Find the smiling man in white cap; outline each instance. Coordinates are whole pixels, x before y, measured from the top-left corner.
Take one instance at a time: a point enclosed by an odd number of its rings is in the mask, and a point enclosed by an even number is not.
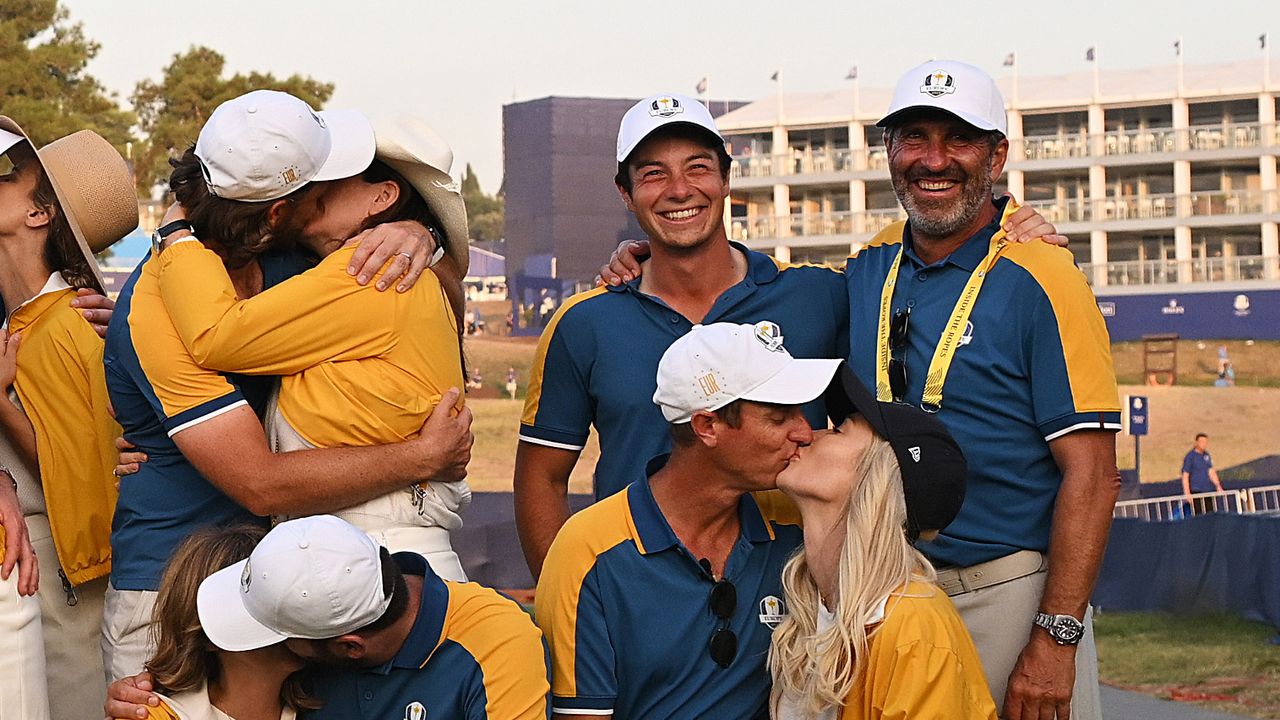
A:
[[[549,550],[536,593],[536,618],[549,642],[552,664],[553,711],[559,715],[632,718],[683,717],[755,718],[766,711],[769,683],[765,662],[772,630],[783,617],[780,567],[802,541],[794,508],[774,490],[777,476],[813,436],[801,406],[822,396],[842,361],[831,359],[796,359],[786,349],[778,324],[764,321],[753,324],[718,323],[696,326],[669,347],[659,362],[654,402],[667,422],[673,451],[649,464],[647,476],[569,519]]]
[[[557,311],[541,338],[533,366],[521,427],[514,482],[517,518],[523,548],[535,580],[552,539],[569,514],[566,496],[568,478],[594,425],[602,451],[594,475],[596,499],[603,499],[643,476],[643,462],[671,448],[663,416],[653,402],[655,369],[664,350],[696,324],[774,322],[787,334],[789,350],[799,358],[842,357],[848,306],[840,274],[823,267],[780,265],[770,257],[729,241],[724,222],[731,162],[710,112],[697,100],[679,95],[654,95],[637,103],[623,116],[618,132],[616,186],[624,203],[651,241],[652,255],[643,278],[617,286],[603,287],[573,296]],[[816,402],[804,410],[811,427],[825,427],[826,417]]]
[[[399,443],[273,454],[258,416],[264,414],[274,378],[226,375],[200,367],[172,324],[160,284],[160,269],[168,243],[194,234],[221,256],[238,297],[249,297],[305,270],[310,263],[294,249],[270,250],[274,234],[289,234],[321,214],[317,200],[326,178],[347,178],[367,169],[376,151],[372,126],[356,112],[315,112],[302,100],[280,92],[254,91],[217,107],[194,147],[177,160],[170,185],[191,210],[190,218],[166,223],[157,231],[156,248],[124,285],[108,334],[105,361],[112,403],[127,439],[149,457],[135,473],[122,478],[111,540],[115,555],[103,626],[103,648],[111,680],[138,672],[150,653],[149,612],[167,556],[190,531],[203,525],[261,521],[266,514],[323,512],[365,501],[427,478],[462,478],[470,449],[469,415],[452,416],[447,405],[430,416],[421,437]],[[386,234],[384,246],[426,259],[419,233]],[[397,278],[411,264],[398,255],[381,278]],[[372,247],[380,225],[365,236],[362,247]],[[382,255],[372,255],[369,276],[383,264]]]
[[[1087,606],[1104,550],[1117,488],[1113,434],[1119,427],[1118,399],[1106,328],[1088,285],[1066,250],[1041,243],[1010,244],[1002,227],[1017,203],[991,194],[1008,157],[1004,103],[993,79],[977,67],[944,59],[909,70],[898,82],[890,108],[882,120],[893,186],[910,219],[887,228],[847,262],[851,339],[876,338],[851,344],[850,367],[881,401],[907,402],[938,414],[968,458],[967,495],[961,512],[936,541],[920,548],[939,569],[939,583],[951,596],[975,641],[1002,718],[1100,717],[1096,659]]]

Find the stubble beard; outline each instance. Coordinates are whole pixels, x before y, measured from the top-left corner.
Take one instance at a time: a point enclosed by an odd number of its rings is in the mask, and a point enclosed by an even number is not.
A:
[[[961,197],[957,201],[945,204],[919,203],[911,191],[911,182],[922,177],[928,174],[910,172],[893,174],[891,180],[896,194],[907,214],[913,232],[918,232],[927,237],[941,238],[948,237],[968,227],[981,212],[985,204],[991,201],[993,183],[989,172],[968,174],[964,179]]]

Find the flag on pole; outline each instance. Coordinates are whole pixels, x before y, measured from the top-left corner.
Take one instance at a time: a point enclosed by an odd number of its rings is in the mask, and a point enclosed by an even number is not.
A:
[[[856,80],[858,77],[858,67],[854,64],[848,72],[845,79],[848,80]]]
[[[1015,65],[1015,53],[1011,52],[1006,55],[1006,56],[1003,62],[1003,67],[1011,67]]]
[[[1173,43],[1173,46],[1175,50],[1175,55],[1180,57],[1182,53],[1181,42],[1181,38]]]
[[[1096,53],[1096,48],[1092,46],[1087,49],[1085,56],[1086,61],[1091,62],[1095,61]]]
[[[780,71],[781,70],[775,70],[770,79],[773,81],[777,81],[779,79]]]
[[[708,77],[704,75],[698,82],[695,89],[697,94],[701,95],[707,91],[708,85]]]

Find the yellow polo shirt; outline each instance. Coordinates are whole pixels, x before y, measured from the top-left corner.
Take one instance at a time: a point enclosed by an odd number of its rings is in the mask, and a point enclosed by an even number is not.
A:
[[[360,446],[401,441],[415,436],[446,388],[463,386],[457,323],[439,280],[427,272],[409,292],[378,292],[372,284],[360,286],[345,272],[355,246],[341,248],[307,271],[243,301],[239,299],[219,257],[196,242],[182,242],[160,254],[160,287],[166,308],[183,343],[202,367],[227,372],[282,376],[279,406],[283,417],[305,440],[317,447]]]
[[[841,720],[997,720],[996,709],[974,644],[950,599],[933,584],[910,582],[903,594],[890,596],[886,607],[884,620],[870,641],[864,679],[847,698],[839,716]]]

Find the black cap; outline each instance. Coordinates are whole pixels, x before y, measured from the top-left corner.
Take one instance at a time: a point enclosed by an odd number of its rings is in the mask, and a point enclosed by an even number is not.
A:
[[[944,529],[958,514],[965,496],[967,466],[962,451],[941,421],[915,406],[898,403],[880,402],[858,379],[844,362],[836,373],[824,396],[828,413],[836,424],[853,415],[862,415],[879,435],[889,442],[897,457],[901,471],[908,518],[907,533],[914,541],[922,531]]]

